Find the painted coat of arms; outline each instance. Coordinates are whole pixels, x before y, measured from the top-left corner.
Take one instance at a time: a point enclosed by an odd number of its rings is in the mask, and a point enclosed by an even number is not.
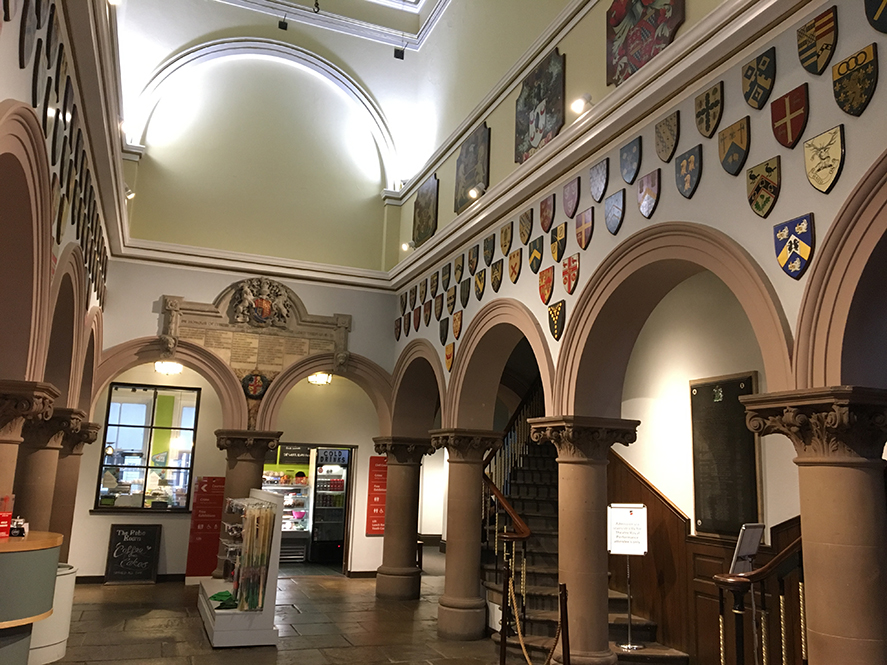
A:
[[[607,188],[609,168],[609,158],[605,158],[590,168],[589,175],[590,193],[595,202],[599,202],[602,200]]]
[[[719,158],[722,166],[727,173],[735,176],[739,174],[743,167],[747,158],[750,142],[750,117],[747,116],[722,130],[718,136]]]
[[[426,300],[427,296],[427,279],[423,279],[419,284],[419,298],[418,302],[423,304]]]
[[[554,281],[554,266],[551,266],[539,272],[538,276],[539,284],[539,294],[541,299],[544,304],[548,304],[550,300],[552,293]]]
[[[762,218],[766,218],[772,209],[779,195],[781,180],[780,157],[777,156],[747,170],[747,195],[749,203],[753,211]]]
[[[439,286],[439,272],[434,272],[429,279],[429,291],[432,298],[438,294]]]
[[[565,325],[565,318],[566,310],[565,299],[548,307],[549,321],[550,331],[555,341],[559,341],[563,333]]]
[[[453,334],[456,340],[458,340],[461,334],[462,328],[463,315],[463,311],[461,310],[453,315]]]
[[[498,293],[502,282],[504,262],[504,259],[498,259],[491,267],[490,281],[494,292]]]
[[[449,336],[449,332],[450,324],[449,318],[445,318],[439,322],[439,335],[440,341],[442,345],[446,345]]]
[[[887,4],[882,0],[865,0],[865,6],[866,16],[871,26],[875,29],[883,33],[887,33]]]
[[[842,170],[844,159],[843,125],[839,125],[809,140],[804,143],[805,169],[808,180],[814,188],[824,193],[829,193],[836,183]]]
[[[521,272],[522,264],[522,248],[519,248],[509,255],[509,277],[513,284],[518,281]]]
[[[496,239],[495,233],[494,233],[484,238],[483,243],[483,257],[485,265],[489,266],[491,263],[495,253]]]
[[[407,294],[408,293],[404,292],[400,294],[400,314],[402,315],[406,312],[407,300]]]
[[[564,98],[565,94],[565,58],[556,48],[537,65],[524,79],[516,104],[515,129],[515,162],[521,164],[556,136],[564,124],[565,112]]]
[[[618,85],[622,83],[671,43],[677,30],[684,20],[684,0],[614,0],[607,12],[607,83]]]
[[[655,125],[655,146],[657,154],[663,162],[669,162],[673,156],[680,136],[680,114],[679,109],[675,111]]]
[[[526,245],[529,241],[531,237],[533,228],[533,216],[534,210],[531,208],[521,214],[519,220],[519,236],[522,244]]]
[[[540,224],[543,232],[548,232],[554,219],[556,198],[554,192],[540,202]]]
[[[833,91],[838,106],[847,113],[854,116],[861,116],[868,105],[876,88],[878,79],[877,44],[873,43],[833,66]]]
[[[499,239],[500,241],[500,246],[503,256],[507,256],[511,249],[513,236],[513,222],[509,222],[501,227]]]
[[[642,153],[642,137],[639,136],[627,144],[620,149],[620,170],[623,180],[628,184],[633,184],[638,174],[641,163]]]
[[[579,277],[580,259],[580,255],[577,253],[565,259],[562,265],[562,277],[563,285],[568,294],[573,294]]]
[[[471,278],[469,277],[461,282],[460,289],[460,300],[463,308],[467,306],[470,298],[471,288]]]
[[[787,275],[797,280],[803,275],[812,258],[814,247],[814,228],[813,213],[809,213],[803,216],[775,226],[774,230],[775,252],[779,265]]]
[[[476,271],[478,266],[479,254],[479,245],[476,245],[469,249],[468,256],[468,271],[470,275],[474,275]]]
[[[575,220],[575,228],[577,241],[581,249],[587,249],[593,233],[594,213],[594,208],[592,207],[578,214]]]
[[[421,323],[422,313],[422,308],[421,306],[414,309],[413,314],[413,327],[415,331],[418,331]]]
[[[394,328],[395,340],[398,341],[400,340],[402,327],[402,318],[398,317],[395,321]]]
[[[569,218],[572,219],[576,213],[578,206],[580,195],[580,177],[577,177],[565,184],[563,190],[562,204],[565,215]]]
[[[531,241],[528,247],[528,259],[529,265],[533,273],[538,273],[542,260],[543,255],[542,252],[543,250],[544,236],[539,236],[539,237]]]
[[[464,254],[460,254],[454,261],[453,268],[453,276],[454,282],[458,284],[462,281],[464,270]]]
[[[660,169],[658,168],[641,178],[638,182],[638,207],[643,217],[650,219],[655,211],[658,201],[660,190]]]
[[[815,75],[820,75],[828,65],[833,55],[838,32],[837,13],[837,7],[833,6],[797,30],[797,37],[798,53],[800,61],[805,70]]]
[[[432,174],[418,189],[414,206],[412,238],[417,248],[433,236],[437,229],[438,213],[438,196],[439,182],[436,174]]]
[[[469,196],[469,190],[481,183],[485,188],[489,186],[490,130],[485,121],[469,135],[461,146],[456,165],[455,190],[454,212],[461,213],[475,200]]]
[[[475,287],[475,294],[478,301],[480,301],[484,294],[486,282],[486,269],[482,269],[477,272],[474,277]]]
[[[697,129],[704,137],[709,138],[713,135],[717,128],[721,119],[723,108],[723,81],[719,81],[716,85],[695,97],[695,117]]]
[[[272,280],[263,277],[243,280],[238,286],[236,292],[231,300],[231,306],[233,310],[233,321],[240,323],[247,323],[251,326],[259,328],[275,327],[280,328],[286,328],[292,308],[288,293],[282,285]]]
[[[454,358],[454,351],[455,343],[449,343],[445,348],[445,357],[446,367],[448,371],[451,371],[452,366]]]
[[[249,399],[258,400],[264,396],[271,382],[269,378],[258,372],[254,372],[245,376],[241,381],[245,396]]]
[[[444,298],[444,293],[439,293],[434,299],[434,312],[436,320],[440,320],[443,312]]]
[[[448,313],[452,314],[455,308],[456,300],[456,286],[454,285],[447,291],[446,298],[446,304]]]
[[[411,327],[411,320],[412,316],[409,312],[403,316],[403,327],[404,335],[408,337],[410,333]]]
[[[605,200],[605,223],[608,230],[612,235],[617,235],[624,217],[625,197],[625,189],[622,189],[617,192],[609,196]]]
[[[432,307],[433,301],[429,300],[424,303],[423,308],[423,314],[424,322],[425,326],[428,326],[430,322],[432,314]]]
[[[753,109],[762,109],[766,103],[772,90],[776,73],[776,52],[774,46],[745,64],[742,70],[742,89],[745,100]]]
[[[451,276],[451,264],[448,263],[442,267],[441,272],[441,289],[444,291],[448,289],[450,284]]]
[[[551,252],[555,262],[560,262],[566,248],[567,239],[566,234],[567,222],[563,222],[563,223],[552,229],[550,233],[550,244]]]
[[[808,117],[808,99],[807,82],[777,99],[771,103],[771,122],[775,138],[780,144],[792,149],[800,139],[806,126]]]
[[[698,144],[675,159],[675,178],[678,191],[686,198],[691,198],[695,192],[701,179],[702,165],[702,145]]]

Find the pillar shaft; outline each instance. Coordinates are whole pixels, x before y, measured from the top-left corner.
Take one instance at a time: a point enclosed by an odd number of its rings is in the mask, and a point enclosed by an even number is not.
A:
[[[887,391],[844,386],[743,397],[749,428],[762,435],[779,433],[788,437],[796,448],[799,478],[809,665],[887,663],[887,502],[885,498],[883,449],[887,433]]]
[[[94,443],[102,426],[98,423],[82,422],[78,432],[67,432],[63,437],[59,454],[49,531],[62,534],[64,538],[59,555],[60,562],[67,562],[69,551],[80,466],[84,445]]]
[[[571,534],[569,538],[559,537],[558,556],[559,582],[567,586],[570,644],[570,661],[579,665],[613,665],[617,658],[609,647],[607,516],[607,480],[606,469],[609,448],[615,443],[626,445],[635,441],[638,421],[565,416],[530,419],[532,439],[537,442],[551,441],[558,450],[559,486],[559,532]],[[563,653],[557,652],[554,659],[563,663]]]
[[[226,476],[224,492],[224,498],[248,498],[251,489],[260,489],[262,484],[262,475],[266,451],[276,449],[283,431],[229,430],[220,429],[215,431],[218,449],[226,451],[227,457]],[[219,555],[219,564],[212,575],[218,578],[224,577],[224,554],[223,547],[220,542]],[[240,517],[223,514],[220,536],[226,534],[225,523],[240,522]]]
[[[26,420],[45,420],[51,417],[53,410],[53,403],[60,393],[55,387],[47,383],[19,381],[0,381],[0,497],[13,494],[16,469],[20,445],[22,441],[22,429]]]
[[[480,579],[482,508],[482,466],[485,453],[501,446],[502,434],[493,432],[476,430],[448,429],[429,432],[435,449],[447,448],[449,455],[449,468],[447,518],[447,542],[445,584],[444,593],[439,600],[438,631],[443,638],[462,640],[482,639],[486,632],[486,602],[481,594]]]
[[[421,572],[417,566],[416,549],[418,530],[419,491],[421,460],[423,456],[434,452],[429,439],[390,437],[374,438],[376,453],[387,454],[387,479],[385,505],[385,523],[382,564],[377,571],[376,584],[376,595],[381,598],[402,599],[416,599],[420,594]]]

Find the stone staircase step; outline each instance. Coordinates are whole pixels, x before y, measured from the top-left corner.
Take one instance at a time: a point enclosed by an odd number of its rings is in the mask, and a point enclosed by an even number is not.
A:
[[[615,642],[611,642],[609,646],[617,657],[617,662],[624,663],[643,663],[649,665],[689,665],[689,655],[655,642],[643,643],[644,648],[637,650],[626,650],[617,646]],[[554,638],[529,635],[523,635],[523,642],[529,654],[540,653],[548,655],[554,642]],[[517,635],[507,637],[506,647],[509,654],[520,653],[521,649]],[[494,633],[491,638],[498,646],[500,642],[500,637],[498,633]]]

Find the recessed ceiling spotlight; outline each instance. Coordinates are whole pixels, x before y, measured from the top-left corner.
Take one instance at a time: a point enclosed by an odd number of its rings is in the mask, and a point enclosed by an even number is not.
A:
[[[468,196],[473,199],[477,199],[484,194],[486,190],[486,186],[482,183],[478,183],[468,191]]]
[[[403,251],[407,251],[411,249],[415,249],[416,245],[415,241],[411,240],[407,242],[404,242],[401,247]]]

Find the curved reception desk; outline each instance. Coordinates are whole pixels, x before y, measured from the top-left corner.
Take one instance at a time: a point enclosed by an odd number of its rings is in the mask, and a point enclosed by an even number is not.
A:
[[[26,537],[0,538],[0,663],[7,665],[27,665],[29,652],[32,623],[48,617],[52,612],[53,598],[60,548],[63,538],[61,534],[31,531]]]

